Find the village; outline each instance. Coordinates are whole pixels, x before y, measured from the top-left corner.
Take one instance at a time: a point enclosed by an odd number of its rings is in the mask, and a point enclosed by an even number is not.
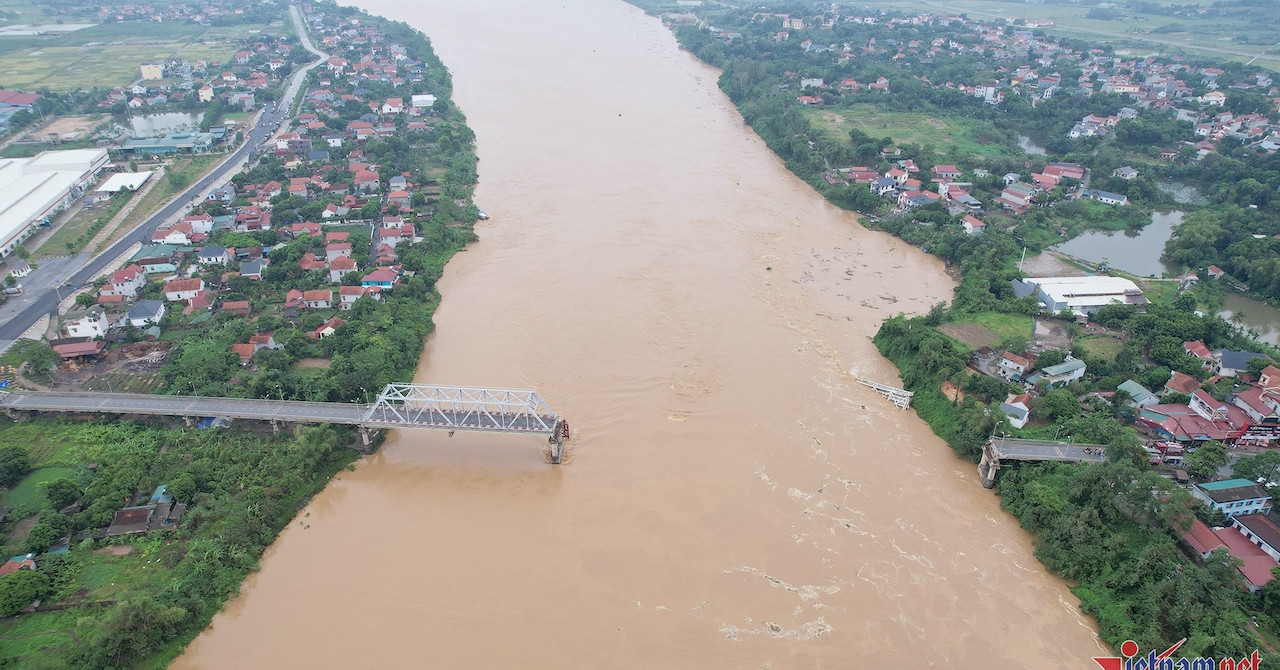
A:
[[[311,30],[331,56],[310,75],[293,128],[282,128],[245,171],[211,190],[183,215],[162,223],[143,244],[89,286],[66,298],[57,324],[50,327],[49,344],[65,365],[37,387],[96,389],[112,382],[123,390],[154,390],[171,343],[227,321],[257,325],[228,346],[240,364],[252,370],[254,355],[261,350],[290,350],[314,368],[330,357],[319,341],[338,332],[362,300],[377,302],[430,264],[426,257],[459,218],[476,217],[441,180],[446,169],[432,167],[428,146],[439,137],[432,127],[441,115],[425,63],[407,57],[406,49],[356,20],[329,24],[319,12],[308,17]],[[212,95],[249,107],[262,103],[252,93],[291,53],[279,43],[255,43],[209,85],[199,83],[206,64],[189,71],[181,64],[184,83],[203,99]],[[135,138],[97,152],[93,171],[107,175],[107,153],[122,167],[132,156],[198,152],[230,140],[224,127],[214,126],[206,133],[177,133],[158,138]],[[113,189],[141,187],[149,173],[117,172],[93,189],[85,180],[70,193],[110,199]],[[144,81],[173,67],[174,63],[141,65]],[[30,272],[30,263],[11,259],[12,275],[20,279]],[[104,104],[118,104],[122,95],[141,91],[110,91]],[[422,225],[435,230],[423,245]],[[413,249],[408,267],[401,256]]]

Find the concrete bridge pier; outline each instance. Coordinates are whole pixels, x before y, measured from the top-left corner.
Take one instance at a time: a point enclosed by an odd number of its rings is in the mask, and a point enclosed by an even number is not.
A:
[[[563,453],[564,442],[568,435],[568,430],[566,422],[562,419],[557,419],[553,432],[549,437],[548,442],[551,448],[551,464],[561,464]]]
[[[978,466],[978,473],[982,484],[985,488],[990,489],[994,488],[996,475],[1000,467],[999,456],[995,452],[990,443],[984,446],[982,457]]]
[[[368,454],[374,451],[373,443],[379,433],[378,429],[372,428],[365,426],[360,426],[359,430],[362,440],[363,447],[362,452]]]
[[[281,422],[272,419],[271,424],[274,434],[279,434],[281,431]]]
[[[183,416],[184,425],[188,427],[192,427],[195,423],[192,417],[188,416]]]

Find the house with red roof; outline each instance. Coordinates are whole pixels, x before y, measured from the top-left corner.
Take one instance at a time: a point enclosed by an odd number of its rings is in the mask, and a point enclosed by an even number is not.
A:
[[[982,232],[985,230],[986,224],[972,215],[965,215],[962,220],[962,224],[967,234],[973,234]]]
[[[176,279],[166,282],[163,288],[166,300],[172,302],[189,300],[205,290],[205,285],[203,279],[197,278],[190,278],[188,279]]]
[[[328,266],[330,281],[334,283],[341,282],[343,277],[350,272],[356,271],[358,268],[356,261],[349,256],[339,256],[330,261]]]
[[[336,331],[345,321],[339,317],[334,316],[309,333],[314,339],[322,339],[335,333]]]

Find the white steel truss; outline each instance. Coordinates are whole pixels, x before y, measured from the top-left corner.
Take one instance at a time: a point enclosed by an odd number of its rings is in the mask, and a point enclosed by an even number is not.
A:
[[[532,390],[470,388],[394,383],[386,386],[361,420],[362,425],[397,427],[411,426],[463,430],[558,434],[559,416]]]

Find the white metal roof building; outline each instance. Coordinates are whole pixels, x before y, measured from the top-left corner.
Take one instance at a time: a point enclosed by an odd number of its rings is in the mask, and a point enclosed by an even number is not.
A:
[[[36,225],[55,215],[82,194],[108,162],[107,152],[103,148],[44,152],[32,158],[0,159],[0,258],[8,256],[18,244],[34,232]]]
[[[113,194],[123,189],[131,191],[135,191],[150,178],[153,173],[152,171],[145,171],[134,173],[115,173],[95,190],[96,193],[108,193]]]
[[[1053,313],[1069,310],[1078,314],[1088,314],[1107,304],[1121,304],[1144,305],[1149,302],[1137,285],[1125,278],[1105,276],[1029,278],[1022,281],[1023,285],[1033,290],[1036,297]]]

